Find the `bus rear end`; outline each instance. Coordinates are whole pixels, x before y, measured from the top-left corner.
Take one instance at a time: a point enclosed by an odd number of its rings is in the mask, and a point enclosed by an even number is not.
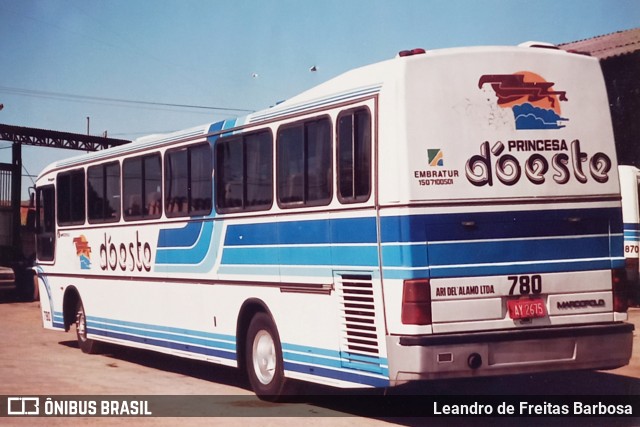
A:
[[[401,70],[396,97],[402,107],[385,111],[381,94],[379,183],[380,189],[380,229],[390,381],[394,384],[419,379],[512,374],[575,369],[606,369],[627,365],[631,355],[633,325],[626,323],[627,295],[623,245],[623,228],[615,149],[604,82],[597,59],[541,47],[522,46],[515,48],[456,49],[397,58]]]

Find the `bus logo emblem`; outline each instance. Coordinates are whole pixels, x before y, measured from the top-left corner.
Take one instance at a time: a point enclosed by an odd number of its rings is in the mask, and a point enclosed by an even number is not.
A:
[[[533,129],[560,129],[565,127],[564,122],[569,120],[561,116],[560,101],[568,101],[565,91],[559,91],[553,90],[554,82],[548,82],[542,77],[532,72],[524,71],[511,74],[497,75],[484,75],[479,78],[478,86],[481,90],[485,84],[490,84],[498,99],[496,104],[502,108],[511,108],[514,116],[516,130]]]
[[[443,153],[441,149],[428,149],[427,152],[429,166],[444,166],[443,157],[444,157]]]
[[[79,258],[80,262],[80,268],[84,270],[91,269],[91,258],[90,260],[91,249],[85,236],[81,235],[73,239],[73,242],[76,248],[76,253]]]

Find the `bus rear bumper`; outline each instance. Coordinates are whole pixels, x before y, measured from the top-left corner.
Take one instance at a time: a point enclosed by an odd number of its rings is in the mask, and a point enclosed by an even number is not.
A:
[[[387,345],[390,385],[394,386],[411,381],[418,380],[503,375],[579,369],[611,369],[627,365],[631,356],[634,324],[620,323],[547,328],[537,328],[512,331],[498,331],[440,335],[416,336],[387,336]]]

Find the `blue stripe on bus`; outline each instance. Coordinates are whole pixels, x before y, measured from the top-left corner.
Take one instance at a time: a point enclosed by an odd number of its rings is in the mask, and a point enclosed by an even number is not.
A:
[[[184,227],[178,228],[160,230],[158,238],[158,249],[163,248],[188,247],[193,246],[196,242],[202,230],[203,222],[198,221],[196,222],[189,222]]]
[[[222,130],[225,124],[226,120],[221,120],[223,121],[216,122],[210,125],[209,130],[208,128],[208,133],[213,133]]]
[[[367,375],[362,372],[352,371],[336,370],[322,367],[312,366],[286,361],[284,363],[284,369],[290,371],[298,372],[300,373],[328,378],[375,387],[385,387],[389,386],[389,382],[388,378]]]
[[[325,265],[358,266],[376,267],[378,263],[378,257],[377,246],[327,246],[296,246],[266,247],[255,247],[247,248],[233,247],[224,249],[222,259],[222,265],[272,265],[295,266],[321,266]]]
[[[572,238],[561,237],[552,239],[528,240],[465,242],[451,242],[428,245],[428,253],[429,263],[432,267],[442,265],[503,263],[531,261],[579,259],[599,258],[603,256],[609,256],[609,252],[611,241],[609,236],[588,236],[590,237]]]
[[[187,335],[180,335],[173,333],[165,333],[120,326],[109,324],[109,325],[89,319],[87,319],[87,325],[89,329],[93,331],[102,330],[106,330],[108,334],[117,333],[125,335],[135,336],[142,335],[146,338],[151,338],[169,342],[176,342],[180,344],[191,345],[197,345],[203,347],[215,348],[229,351],[235,353],[236,349],[236,343],[223,341],[210,338],[199,338]]]
[[[95,323],[119,326],[141,330],[146,330],[162,332],[182,336],[189,336],[221,341],[226,341],[235,342],[235,336],[188,329],[142,323],[129,321],[119,320],[95,316],[87,316],[87,320]]]
[[[304,220],[275,223],[247,224],[228,225],[224,245],[229,246],[268,245],[319,244],[377,243],[376,222],[374,217],[363,217],[361,218],[323,219]]]
[[[581,209],[542,211],[502,212],[453,214],[433,214],[381,217],[381,240],[383,244],[396,242],[400,243],[481,240],[600,235],[616,234],[622,231],[622,223],[619,209],[601,208],[603,209]],[[364,243],[377,243],[377,237],[375,217],[328,219],[319,219],[273,223],[228,225],[224,246],[271,245],[326,244]],[[472,229],[465,228],[463,223],[474,222]],[[575,218],[575,224],[567,220],[571,218]]]
[[[388,368],[381,366],[377,359],[370,362],[364,360],[350,359],[354,361],[348,362],[343,359],[338,359],[332,358],[330,359],[320,358],[312,354],[304,354],[292,353],[287,351],[283,351],[283,357],[285,361],[301,363],[311,365],[321,365],[329,368],[342,369],[346,368],[351,369],[362,370],[388,376]],[[339,358],[341,356],[337,353]]]
[[[617,268],[617,258],[610,254],[610,245],[622,247],[622,235],[614,236],[584,236],[577,238],[530,239],[503,241],[452,242],[429,244],[398,245],[390,244],[383,246],[382,255],[385,278],[391,268],[420,269],[430,277],[466,277],[476,275],[494,275],[519,272],[523,269],[528,271],[555,272]],[[248,248],[234,247],[223,249],[222,267],[233,265],[270,266],[279,265],[281,269],[293,266],[325,266],[376,267],[378,263],[377,246],[326,246],[252,247]]]
[[[386,267],[423,267],[429,265],[427,254],[427,247],[424,242],[420,244],[389,244],[382,246],[382,255],[383,265]]]
[[[625,223],[624,226],[624,236],[625,240],[636,241],[640,241],[640,224],[634,223]]]
[[[385,368],[388,364],[387,358],[361,355],[352,353],[306,346],[285,343],[283,346],[283,352],[287,353],[289,359],[297,361],[305,360],[311,363],[325,364],[318,361],[330,359],[339,363],[338,364],[332,363],[326,364],[329,366],[340,366],[339,362],[346,359],[359,361],[360,362],[379,365]]]
[[[383,277],[390,279],[396,279],[403,280],[423,278],[444,278],[489,276],[515,274],[550,273],[587,271],[625,268],[624,258],[617,258],[613,259],[607,258],[592,260],[571,260],[560,262],[553,261],[536,263],[530,262],[513,263],[506,265],[493,264],[495,265],[443,266],[415,268],[397,268],[387,267],[383,268]]]
[[[64,329],[65,327],[64,321],[64,317],[62,312],[53,311],[52,316],[52,323],[53,327],[60,328]]]
[[[204,260],[209,252],[214,225],[212,221],[190,223],[182,229],[173,229],[161,230],[159,237],[158,248],[156,254],[155,264],[199,264]],[[181,232],[184,234],[182,237]]]
[[[193,353],[217,357],[232,360],[236,360],[236,356],[235,352],[232,353],[212,347],[202,347],[194,345],[190,345],[162,340],[131,335],[123,333],[119,333],[111,331],[105,331],[88,328],[88,332],[95,335],[106,336],[112,338],[145,344],[163,348],[167,348],[177,350]]]
[[[478,240],[541,237],[592,235],[622,232],[622,220],[620,208],[594,208],[588,209],[546,210],[540,211],[477,212],[450,214],[433,214],[381,217],[381,242],[429,242],[480,239]],[[468,228],[463,224],[471,224]]]
[[[359,383],[370,385],[374,382],[381,381],[388,385],[388,363],[386,358],[360,355],[333,350],[283,343],[283,357],[286,369],[298,372],[354,382],[353,378],[366,378],[366,381],[355,380]],[[376,376],[369,376],[362,373],[364,370]]]
[[[232,360],[236,360],[236,336],[217,334],[180,328],[117,320],[94,316],[87,316],[87,332],[93,335],[111,338],[164,348],[217,357]],[[347,381],[361,382],[366,385],[384,384],[388,381],[383,378],[373,377],[353,371],[362,370],[388,376],[387,359],[354,355],[342,355],[349,358],[350,362],[340,361],[341,353],[333,350],[290,344],[283,344],[283,357],[285,361],[285,369]],[[62,313],[56,313],[61,317]]]
[[[614,268],[622,257],[623,243],[621,215],[619,209],[581,209],[454,214],[440,214],[381,217],[382,259],[385,276],[412,275],[416,272],[432,277],[445,277],[517,273],[524,268],[548,272],[576,271],[582,269]],[[292,268],[334,266],[369,268],[379,266],[376,221],[374,217],[288,221],[279,223],[231,224],[226,227],[219,269],[219,274],[231,274],[235,267],[279,267],[281,275]],[[192,223],[180,229],[164,230],[160,235],[156,261],[158,265],[195,266],[217,253],[217,243],[212,243],[213,221]],[[260,269],[249,268],[247,274],[260,274]],[[465,227],[462,223],[473,223],[472,227]],[[408,270],[400,273],[394,270]]]

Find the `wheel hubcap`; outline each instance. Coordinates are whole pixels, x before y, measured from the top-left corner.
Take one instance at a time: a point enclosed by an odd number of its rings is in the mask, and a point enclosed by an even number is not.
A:
[[[86,321],[84,311],[82,308],[78,311],[77,315],[76,326],[78,335],[82,341],[86,340]]]
[[[275,375],[276,363],[276,352],[274,340],[268,332],[262,330],[259,331],[254,340],[253,347],[253,365],[256,376],[261,383],[267,385],[272,381]]]

